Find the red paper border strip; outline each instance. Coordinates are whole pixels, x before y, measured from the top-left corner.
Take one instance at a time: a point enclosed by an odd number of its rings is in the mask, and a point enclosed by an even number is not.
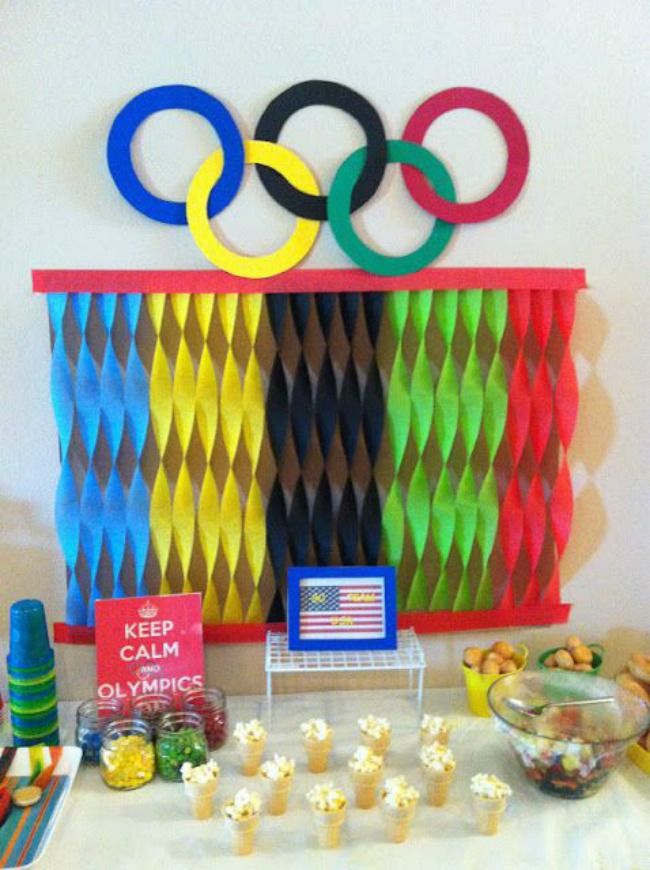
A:
[[[32,270],[33,292],[38,293],[217,293],[352,292],[375,291],[473,289],[579,290],[586,287],[585,269],[555,268],[490,268],[437,268],[425,269],[406,276],[376,276],[357,269],[296,270],[268,278],[256,280],[232,276],[222,271],[206,270]]]
[[[444,611],[432,613],[426,612],[398,614],[398,629],[413,628],[419,634],[428,634],[540,625],[560,624],[568,622],[571,606],[567,602],[501,610],[487,610],[458,612]],[[205,625],[203,629],[204,642],[208,644],[251,643],[265,642],[267,631],[286,631],[286,623],[264,623],[257,624]],[[62,623],[54,623],[54,641],[60,644],[91,645],[95,643],[94,628],[83,626],[73,626]]]

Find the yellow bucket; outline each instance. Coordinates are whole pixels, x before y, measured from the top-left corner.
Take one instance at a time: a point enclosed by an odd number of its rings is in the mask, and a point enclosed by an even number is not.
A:
[[[645,750],[642,746],[637,743],[634,743],[628,747],[627,753],[630,759],[642,770],[647,774],[650,775],[650,751]]]
[[[504,674],[481,674],[474,671],[463,663],[462,667],[465,679],[469,709],[475,716],[490,717],[490,711],[487,700],[487,694],[491,685]],[[528,657],[528,648],[522,644],[518,644],[515,648],[513,660],[517,666],[517,673],[526,667]]]

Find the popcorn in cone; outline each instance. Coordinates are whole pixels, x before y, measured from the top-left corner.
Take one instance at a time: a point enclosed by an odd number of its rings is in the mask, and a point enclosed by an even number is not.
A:
[[[494,835],[498,833],[501,817],[505,810],[507,801],[505,797],[493,798],[489,798],[474,796],[474,804],[477,816],[478,828],[480,833],[486,835]]]
[[[340,834],[342,825],[345,818],[345,808],[332,811],[324,811],[313,808],[314,819],[316,827],[319,847],[330,849],[339,847],[340,842]]]
[[[304,744],[307,755],[308,767],[309,771],[313,773],[321,773],[326,771],[328,766],[328,759],[332,744],[332,740],[331,735],[324,740],[304,738]]]
[[[199,820],[207,820],[213,816],[214,797],[217,789],[217,780],[212,783],[199,783],[185,782],[184,787],[185,793],[189,801],[191,812],[194,819]]]
[[[241,856],[250,854],[253,850],[255,834],[257,828],[259,824],[259,815],[255,815],[240,819],[225,818],[226,825],[230,832],[232,849],[233,854]]]
[[[390,732],[385,732],[378,737],[374,737],[361,731],[361,740],[362,744],[371,748],[374,754],[381,755],[383,756],[389,749],[391,736]]]
[[[447,801],[449,789],[454,777],[455,769],[437,771],[424,768],[423,771],[426,783],[427,795],[427,804],[438,807],[443,806]]]
[[[386,818],[386,823],[387,839],[393,843],[402,843],[407,839],[415,812],[416,806],[416,802],[404,807],[394,807],[384,803],[383,806]]]
[[[383,718],[378,718],[372,715],[368,715],[367,717],[358,719],[358,723],[361,735],[361,743],[370,748],[375,755],[383,756],[389,748],[391,736],[391,727],[389,721]]]
[[[498,831],[501,817],[505,810],[508,798],[512,793],[510,786],[494,775],[479,773],[472,777],[470,788],[473,797],[477,818],[479,832],[486,835],[495,835]]]
[[[429,746],[436,742],[444,746],[448,746],[449,734],[449,729],[447,724],[442,717],[425,714],[421,720],[420,731],[420,742],[421,746]]]
[[[217,790],[220,772],[218,764],[210,758],[206,763],[194,766],[189,762],[185,762],[181,767],[181,774],[185,792],[189,802],[192,815],[196,820],[205,820],[212,817],[213,811],[214,796]]]
[[[364,809],[370,809],[376,805],[376,795],[377,789],[382,773],[382,769],[371,772],[350,771],[354,783],[356,799],[356,807]]]
[[[253,776],[257,774],[260,766],[265,746],[265,740],[240,742],[238,746],[241,762],[241,772],[246,776]]]

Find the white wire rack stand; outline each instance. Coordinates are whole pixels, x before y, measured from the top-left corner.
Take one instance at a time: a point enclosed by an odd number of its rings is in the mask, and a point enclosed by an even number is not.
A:
[[[265,664],[266,676],[267,702],[270,712],[272,704],[273,676],[278,674],[299,673],[303,674],[310,673],[357,671],[407,671],[409,679],[409,689],[413,689],[417,678],[417,698],[418,712],[421,714],[426,663],[423,649],[413,628],[397,632],[398,644],[396,650],[357,651],[289,651],[288,646],[288,637],[286,633],[268,632],[266,638]]]

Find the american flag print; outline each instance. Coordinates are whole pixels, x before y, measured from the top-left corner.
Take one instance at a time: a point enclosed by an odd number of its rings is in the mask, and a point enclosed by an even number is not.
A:
[[[381,578],[365,577],[361,578],[337,578],[334,582],[321,578],[316,579],[302,578],[300,585],[300,638],[312,640],[362,639],[382,638],[385,634],[384,586]]]

